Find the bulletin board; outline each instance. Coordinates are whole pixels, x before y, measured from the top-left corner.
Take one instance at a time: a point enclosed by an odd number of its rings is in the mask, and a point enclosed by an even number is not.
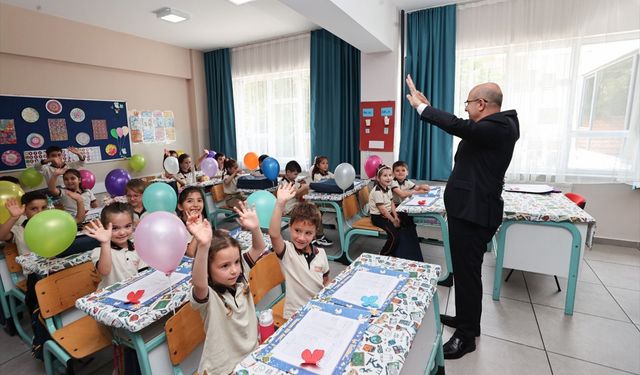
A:
[[[63,149],[63,156],[66,162],[78,160],[76,155],[67,151],[67,147],[77,147],[88,163],[92,163],[122,159],[131,156],[131,145],[127,120],[126,102],[117,100],[101,100],[69,99],[44,97],[10,96],[0,95],[0,172],[23,169],[32,166],[46,158],[46,148],[50,146],[58,146]]]
[[[360,150],[365,151],[385,151],[392,152],[394,143],[395,101],[369,101],[360,103]]]

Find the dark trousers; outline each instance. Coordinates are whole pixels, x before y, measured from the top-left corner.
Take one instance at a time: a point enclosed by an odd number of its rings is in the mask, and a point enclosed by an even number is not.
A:
[[[398,240],[399,232],[400,228],[396,228],[390,220],[381,215],[371,214],[370,217],[374,225],[381,228],[385,231],[387,235],[387,239],[380,253],[381,255],[390,256],[395,256],[397,248],[399,244]]]
[[[453,269],[455,273],[455,297],[457,328],[454,335],[467,339],[474,339],[477,332],[480,332],[480,324],[482,309],[482,291],[481,268],[487,244],[495,233],[498,227],[486,227],[461,219],[448,216],[449,237]]]

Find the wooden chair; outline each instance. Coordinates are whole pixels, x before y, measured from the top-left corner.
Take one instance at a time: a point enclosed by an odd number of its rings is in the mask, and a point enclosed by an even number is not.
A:
[[[270,290],[279,285],[281,286],[281,294],[266,307],[271,308],[273,312],[274,325],[278,328],[282,326],[286,321],[283,316],[285,297],[285,279],[280,267],[276,253],[270,253],[259,260],[250,271],[249,276],[249,285],[253,298],[255,304],[257,305]]]
[[[85,263],[64,270],[49,276],[39,281],[36,285],[36,293],[40,309],[40,313],[53,340],[45,341],[43,352],[46,375],[54,374],[54,357],[67,368],[69,359],[82,359],[110,346],[112,342],[111,332],[107,327],[99,323],[89,316],[85,316],[68,324],[63,326],[61,316],[63,312],[75,308],[75,300],[95,291],[100,280],[92,263]]]
[[[197,369],[198,361],[196,361],[195,369],[192,368],[187,371],[183,370],[180,366],[192,353],[200,359],[202,351],[202,345],[206,337],[203,322],[200,314],[196,311],[187,303],[173,316],[165,322],[165,331],[170,359],[173,366],[173,371],[175,375],[181,375],[185,373],[192,374]],[[199,348],[195,353],[193,351]]]
[[[237,215],[233,209],[225,204],[225,196],[222,184],[216,184],[211,189],[211,195],[213,196],[213,200],[216,206],[213,212],[213,217],[209,219],[213,225],[216,230],[219,223],[236,217]],[[223,219],[219,220],[218,217],[219,213],[224,215]]]
[[[369,199],[369,187],[366,186],[358,192],[358,199],[355,195],[351,195],[344,198],[342,204],[344,215],[348,228],[345,234],[345,238],[343,244],[343,252],[350,263],[354,261],[349,254],[350,241],[353,236],[359,235],[375,237],[379,237],[385,234],[384,230],[374,225],[371,221],[370,217],[364,215],[365,209]]]
[[[10,316],[20,337],[27,345],[31,345],[33,340],[33,336],[27,333],[20,322],[19,315],[20,310],[25,313],[27,311],[25,302],[27,287],[27,281],[23,275],[21,266],[17,263],[16,258],[19,254],[16,245],[12,243],[7,243],[3,250],[6,263],[14,286],[5,293],[8,299]]]

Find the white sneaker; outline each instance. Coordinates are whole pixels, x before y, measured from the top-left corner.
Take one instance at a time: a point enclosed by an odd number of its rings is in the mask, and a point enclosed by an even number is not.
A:
[[[315,242],[317,245],[324,246],[332,246],[333,244],[333,242],[326,238],[327,237],[323,235],[322,237],[316,239]]]

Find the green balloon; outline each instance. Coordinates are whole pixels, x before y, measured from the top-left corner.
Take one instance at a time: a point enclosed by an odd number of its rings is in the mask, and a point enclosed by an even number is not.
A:
[[[36,187],[42,183],[44,179],[42,174],[38,172],[35,168],[31,167],[24,170],[19,177],[19,179],[22,185],[27,187],[32,188]]]
[[[29,249],[33,252],[43,257],[48,258],[53,257],[61,253],[65,250],[74,242],[77,232],[77,226],[74,218],[68,212],[55,209],[43,211],[35,215],[28,221],[24,231],[24,239]]]
[[[146,164],[146,160],[143,156],[139,154],[135,154],[129,159],[128,164],[130,168],[134,171],[142,171]]]
[[[111,129],[110,132],[111,136],[115,139],[118,139],[118,135],[116,129]]]

